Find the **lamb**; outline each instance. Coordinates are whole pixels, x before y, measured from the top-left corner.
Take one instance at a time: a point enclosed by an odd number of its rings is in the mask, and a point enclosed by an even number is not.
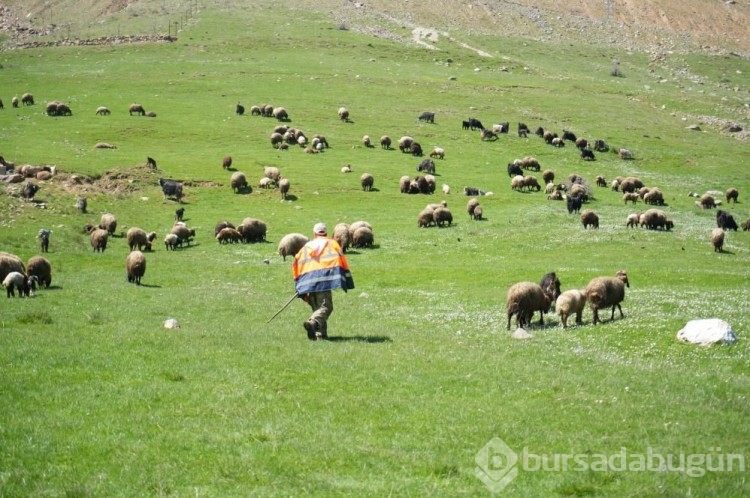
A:
[[[229,180],[229,185],[234,193],[237,194],[244,190],[248,188],[247,178],[244,173],[239,171],[235,171]]]
[[[176,250],[177,246],[181,246],[181,241],[178,235],[171,233],[166,235],[164,241],[166,250]]]
[[[230,155],[225,155],[222,161],[222,165],[223,169],[229,170],[231,168],[232,162],[232,156]]]
[[[139,250],[135,250],[130,252],[126,258],[126,269],[127,281],[131,283],[136,283],[136,285],[140,285],[141,279],[144,275],[146,270],[146,259],[143,253]]]
[[[616,306],[619,310],[622,318],[624,317],[620,303],[625,299],[625,287],[629,287],[629,282],[627,274],[624,270],[619,270],[614,277],[597,277],[591,280],[584,291],[593,313],[593,324],[595,325],[600,321],[598,313],[599,309],[605,309],[611,306],[612,308],[611,320],[613,320]]]
[[[31,290],[30,279],[23,273],[14,271],[7,274],[3,279],[2,284],[6,289],[7,297],[15,297],[15,293],[14,290],[18,290],[19,298],[24,296],[29,297],[31,294]]]
[[[750,219],[749,219],[742,223],[741,228],[742,226],[743,231],[750,231]]]
[[[442,187],[442,191],[444,195],[449,195],[450,193],[450,186],[447,184],[443,184]]]
[[[282,177],[281,177],[278,183],[281,197],[284,200],[286,200],[289,192],[290,187],[290,183],[289,179]]]
[[[216,224],[214,232],[214,236],[218,235],[224,228],[230,228],[234,229],[235,227],[232,223],[225,220],[221,221]]]
[[[390,137],[386,135],[385,135],[381,137],[380,142],[381,148],[388,150],[390,150],[392,142]]]
[[[366,226],[361,226],[355,230],[353,234],[351,243],[351,247],[358,248],[368,248],[373,246],[374,240],[374,236],[372,230]]]
[[[19,100],[17,96],[13,96],[11,102],[13,108],[18,108]]]
[[[137,249],[140,251],[144,250],[149,251],[151,250],[151,244],[156,237],[156,232],[152,236],[141,229],[137,227],[132,227],[128,229],[126,236],[128,240],[128,246],[132,252]]]
[[[567,208],[569,214],[572,214],[574,212],[579,213],[583,202],[583,195],[578,195],[576,196],[568,196],[566,200]]]
[[[278,253],[285,262],[286,256],[294,257],[310,239],[302,233],[288,233],[279,241],[278,248]]]
[[[374,183],[374,178],[372,174],[368,173],[363,173],[360,178],[360,183],[364,191],[371,191]]]
[[[482,220],[483,218],[483,210],[481,206],[482,205],[477,205],[474,209],[472,214],[472,218],[475,220]]]
[[[342,252],[346,253],[350,245],[350,241],[351,239],[349,230],[350,226],[345,223],[338,223],[334,228],[332,238],[338,242],[342,250]]]
[[[584,229],[588,229],[590,227],[597,229],[599,228],[599,220],[598,215],[589,209],[584,209],[581,215],[581,221],[583,225]]]
[[[195,229],[188,228],[185,224],[177,223],[171,229],[170,233],[175,235],[179,238],[180,242],[180,247],[184,242],[189,246],[192,238],[196,235]]]
[[[45,288],[49,288],[52,279],[51,272],[51,264],[46,258],[39,256],[32,256],[27,263],[27,273],[28,277],[34,277],[39,284],[45,286]]]
[[[640,213],[631,213],[633,214],[629,214],[627,218],[626,227],[630,228],[634,228],[640,225]]]
[[[735,188],[730,188],[726,190],[725,195],[728,204],[731,200],[732,201],[736,204],[738,197],[739,193],[737,189]]]
[[[345,107],[340,107],[338,111],[338,115],[339,119],[345,122],[349,122],[349,110]]]
[[[429,154],[430,158],[435,158],[444,159],[445,152],[443,148],[439,147],[436,147],[432,149],[432,150]]]
[[[102,252],[102,253],[106,250],[109,234],[107,230],[95,227],[92,227],[90,231],[90,242],[94,252]]]
[[[567,329],[567,321],[570,316],[574,314],[576,315],[575,322],[577,324],[582,324],[582,313],[587,301],[586,296],[586,291],[584,290],[571,289],[564,292],[558,297],[555,303],[555,308],[556,314],[560,316],[562,327]]]
[[[184,206],[175,210],[175,221],[182,221],[184,216],[185,210]]]
[[[404,175],[400,179],[399,183],[400,189],[400,193],[410,193],[411,180],[409,176]]]
[[[52,232],[48,229],[40,229],[37,235],[40,241],[40,251],[44,253],[44,252],[48,252],[49,248],[49,238]]]
[[[623,194],[623,200],[626,205],[629,201],[633,203],[631,204],[636,204],[639,198],[639,194],[632,192],[628,192]]]
[[[103,229],[101,230],[106,230],[109,235],[113,235],[116,230],[117,226],[117,221],[116,216],[110,213],[106,213],[102,215],[98,228]]]
[[[442,206],[437,208],[433,211],[433,219],[435,223],[438,227],[444,227],[446,223],[449,227],[452,223],[453,219],[452,214],[447,207]],[[473,217],[473,211],[471,215]]]
[[[234,243],[238,243],[242,241],[242,236],[239,231],[232,227],[224,227],[214,236],[220,244]]]
[[[474,209],[478,206],[479,206],[479,202],[476,198],[472,198],[468,201],[466,209],[469,215],[469,216],[473,218]]]
[[[555,137],[551,140],[550,144],[555,147],[561,148],[566,146],[565,145],[564,140],[560,137]]]
[[[723,247],[725,236],[724,231],[720,228],[714,228],[711,233],[711,241],[715,252],[723,252]]]
[[[32,183],[26,182],[23,186],[20,192],[20,196],[24,199],[28,201],[33,199],[34,195],[37,193],[40,188],[38,185]]]
[[[732,230],[737,231],[739,227],[731,214],[726,212],[722,210],[718,210],[716,214],[717,227],[726,230]]]
[[[539,323],[543,325],[543,317],[545,312],[549,310],[552,301],[551,296],[539,285],[532,282],[524,281],[512,285],[508,290],[506,307],[508,319],[507,328],[509,331],[512,317],[516,315],[516,322],[518,327],[523,327],[529,324],[533,315],[537,311],[541,312]]]
[[[352,172],[352,170],[351,165],[347,164],[342,167],[341,170],[342,173],[348,173]]]
[[[264,221],[248,217],[243,220],[243,222],[236,228],[241,233],[243,242],[248,243],[258,243],[266,240],[267,226]]]
[[[111,114],[111,112],[108,108],[104,106],[101,106],[96,109],[96,115],[107,116]]]
[[[258,187],[266,189],[275,188],[276,184],[271,178],[264,177],[259,180]]]
[[[624,160],[633,160],[634,158],[632,151],[628,149],[624,148],[621,148],[617,150],[617,152],[619,157]]]
[[[596,178],[596,185],[600,187],[607,187],[607,182],[604,176],[600,175],[597,175]]]

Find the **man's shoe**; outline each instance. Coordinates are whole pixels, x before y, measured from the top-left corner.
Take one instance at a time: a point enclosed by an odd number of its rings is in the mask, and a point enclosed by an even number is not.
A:
[[[304,323],[303,321],[303,326],[306,330],[308,339],[312,340],[316,340],[315,325],[309,321],[305,321]]]

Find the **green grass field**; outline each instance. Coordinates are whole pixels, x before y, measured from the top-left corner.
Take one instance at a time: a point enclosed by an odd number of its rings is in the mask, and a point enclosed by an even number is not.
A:
[[[194,15],[173,43],[62,47],[0,52],[0,155],[16,164],[56,165],[58,176],[42,183],[33,203],[11,195],[16,184],[0,188],[0,249],[27,260],[38,252],[37,230],[51,228],[52,286],[29,299],[0,299],[0,496],[130,497],[137,496],[485,496],[491,493],[475,475],[477,453],[496,436],[519,455],[616,455],[620,454],[709,455],[696,469],[716,468],[728,453],[750,458],[747,304],[750,299],[750,233],[727,232],[724,254],[715,253],[709,240],[716,211],[697,209],[688,193],[739,188],[739,203],[725,207],[740,224],[749,218],[748,146],[699,116],[739,121],[748,104],[750,64],[745,59],[674,54],[655,67],[646,55],[580,46],[555,47],[519,39],[462,34],[461,39],[494,55],[490,59],[442,38],[437,52],[343,30],[322,14],[261,2],[245,10],[210,5]],[[328,342],[309,342],[301,325],[310,308],[298,301],[269,324],[265,323],[294,293],[290,264],[275,252],[282,235],[361,219],[373,224],[376,246],[347,254],[357,289],[336,295]],[[535,470],[528,457],[503,493],[509,496],[746,496],[750,487],[745,468],[719,471],[587,469]],[[505,296],[510,285],[556,270],[564,289],[582,288],[595,276],[610,275],[627,268],[631,284],[623,304],[625,318],[593,326],[588,308],[582,325],[563,330],[553,313],[530,328],[532,340],[516,341],[506,329]],[[578,217],[542,192],[512,192],[505,165],[530,154],[562,180],[577,172],[593,186],[595,177],[635,176],[665,192],[672,232],[625,228],[626,215],[647,208],[622,204],[622,194],[597,186],[588,207],[600,214],[600,229],[584,230]],[[93,253],[82,227],[108,211],[117,215],[119,233],[134,225],[159,234],[141,287],[125,282],[126,239],[113,237],[104,253]],[[421,158],[361,145],[364,136],[413,136],[427,150],[443,146],[447,157],[437,161],[437,185],[450,184],[450,195],[400,195],[399,177],[416,175]],[[325,136],[332,147],[319,154],[274,150],[268,140],[277,120],[234,113],[235,103],[285,106],[293,127]],[[633,162],[602,152],[594,162],[583,162],[572,144],[557,150],[531,134],[526,140],[514,135],[518,121],[631,149]],[[678,343],[674,335],[690,319],[712,317],[726,319],[740,337],[736,345],[705,348]],[[158,177],[185,181],[185,221],[198,232],[194,244],[171,253],[161,243],[180,204],[162,198]],[[213,238],[214,224],[225,219],[237,224],[250,215],[269,225],[265,244],[219,245]],[[448,228],[417,229],[417,215],[425,205],[445,199],[455,219]],[[292,201],[256,187],[265,165],[276,165],[291,182]],[[488,125],[509,120],[512,132],[488,143],[460,126],[471,115]],[[254,186],[251,194],[233,195],[221,160],[228,153]],[[494,193],[480,198],[486,220],[471,221],[465,210],[464,185]],[[46,101],[68,102],[73,117],[44,116]],[[135,101],[158,114],[154,119],[128,115],[126,108]],[[10,98],[32,91],[37,105],[11,109]],[[362,192],[358,178],[366,171],[376,177],[373,192]],[[73,204],[78,193],[89,197],[89,214],[79,214]],[[341,105],[350,109],[352,123],[341,122],[335,114]],[[71,184],[71,174],[89,175],[95,184]],[[434,110],[435,124],[417,123],[418,114]],[[623,78],[609,76],[614,58],[620,59]],[[693,84],[679,69],[701,75],[703,84]],[[178,331],[162,328],[169,317],[182,323]],[[143,167],[149,155],[157,160],[158,172]],[[118,146],[113,151],[93,148],[98,141]],[[94,115],[102,104],[113,111],[108,117]],[[147,12],[132,21],[150,26]]]

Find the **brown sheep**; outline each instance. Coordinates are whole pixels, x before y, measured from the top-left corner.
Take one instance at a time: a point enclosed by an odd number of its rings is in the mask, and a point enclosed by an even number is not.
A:
[[[248,217],[243,220],[243,222],[236,229],[241,233],[243,242],[248,243],[258,243],[266,241],[267,227],[266,223],[260,220]]]
[[[222,161],[222,165],[223,169],[227,169],[228,170],[232,165],[232,159],[231,155],[225,155]]]
[[[332,238],[338,242],[342,250],[342,252],[346,253],[350,245],[351,239],[351,235],[349,229],[349,225],[345,223],[338,223],[334,228]]]
[[[248,183],[245,174],[237,171],[232,174],[230,180],[230,186],[234,193],[240,193],[248,188]]]
[[[703,194],[700,199],[700,201],[696,204],[704,209],[711,209],[716,207],[716,202],[713,196],[709,194]]]
[[[152,247],[152,242],[155,237],[155,232],[153,238],[149,239],[150,234],[148,234],[143,230],[137,227],[132,227],[127,231],[126,236],[130,250],[133,251],[137,249],[140,250],[151,251]]]
[[[581,221],[583,225],[584,229],[591,227],[595,229],[599,229],[599,220],[598,215],[589,209],[584,209],[581,213]]]
[[[355,230],[353,234],[351,243],[351,247],[358,248],[368,248],[373,246],[374,240],[374,236],[372,230],[366,226],[361,226]]]
[[[139,104],[135,103],[134,103],[129,106],[129,114],[133,116],[134,113],[141,116],[145,116],[146,112],[143,106]]]
[[[474,210],[479,204],[478,200],[476,198],[472,198],[468,201],[467,206],[467,211],[470,217],[473,218],[474,214]]]
[[[32,256],[27,263],[27,273],[29,277],[36,277],[36,281],[41,285],[45,285],[45,288],[49,288],[51,281],[51,264],[46,258],[39,256]]]
[[[369,173],[363,173],[360,178],[360,182],[363,190],[366,191],[371,191],[374,184],[374,177]]]
[[[446,223],[449,227],[452,223],[453,219],[452,214],[447,207],[440,206],[433,211],[433,219],[435,223],[439,227],[444,227]],[[472,214],[473,217],[473,211]]]
[[[338,115],[339,119],[345,122],[349,122],[349,110],[345,107],[340,107],[338,111]]]
[[[109,213],[104,213],[101,218],[98,227],[103,230],[107,231],[108,235],[114,235],[117,227],[117,219],[113,214]]]
[[[601,175],[598,175],[596,178],[596,185],[600,187],[607,187],[607,183],[605,177]]]
[[[225,227],[218,232],[215,237],[220,244],[234,243],[238,243],[242,241],[242,236],[239,231],[234,228],[229,227]]]
[[[445,152],[443,148],[439,147],[436,147],[432,149],[433,150],[429,153],[429,157],[434,158],[444,159]]]
[[[636,204],[639,198],[638,194],[634,192],[628,192],[623,194],[623,200],[625,204],[627,204],[629,200],[632,204]]]
[[[135,250],[130,252],[126,258],[127,281],[130,283],[136,283],[136,285],[141,285],[141,279],[144,275],[146,270],[146,259],[143,253],[139,250]]]
[[[22,260],[17,256],[13,254],[5,252],[0,252],[0,282],[11,272],[26,273],[26,269]]]
[[[584,291],[593,313],[593,324],[595,325],[600,321],[598,313],[598,309],[605,309],[611,306],[612,310],[611,320],[614,319],[615,308],[619,309],[622,319],[624,316],[620,303],[625,299],[625,287],[629,287],[629,282],[627,274],[623,269],[617,272],[615,277],[597,277],[591,280]]]
[[[108,239],[109,234],[106,230],[99,228],[95,227],[91,227],[90,232],[90,242],[94,252],[102,252],[102,253],[106,250]]]
[[[290,188],[290,183],[289,179],[282,177],[280,177],[278,185],[279,185],[280,194],[282,199],[286,201]]]
[[[546,291],[538,284],[531,282],[520,282],[511,286],[508,291],[506,306],[508,320],[506,329],[510,330],[511,317],[516,316],[516,322],[518,327],[523,327],[529,324],[534,313],[540,311],[540,324],[544,325],[543,318],[544,314],[550,309],[552,299],[551,294]]]
[[[542,178],[545,184],[548,184],[554,182],[554,180],[555,176],[553,171],[548,169],[542,173]]]
[[[626,227],[630,228],[634,228],[639,226],[640,222],[640,213],[631,213],[633,214],[629,214],[627,218]]]
[[[380,142],[381,148],[388,150],[392,147],[391,146],[392,142],[390,137],[386,135],[385,135],[381,137]]]
[[[290,233],[283,236],[278,245],[278,253],[285,262],[286,256],[294,257],[310,239],[306,235],[299,233]]]
[[[728,190],[727,188],[725,195],[727,202],[727,204],[731,202],[733,202],[736,204],[738,197],[739,193],[737,189],[735,188],[729,188]]]
[[[724,231],[720,228],[714,228],[711,233],[711,241],[715,252],[723,252],[723,247],[725,236]]]

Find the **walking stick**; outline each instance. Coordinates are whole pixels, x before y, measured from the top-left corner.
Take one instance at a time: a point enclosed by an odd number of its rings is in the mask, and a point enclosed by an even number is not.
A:
[[[295,294],[291,296],[291,297],[288,302],[277,311],[272,317],[267,320],[266,324],[270,323],[271,321],[288,307],[294,299],[298,297],[298,293],[295,292]]]

